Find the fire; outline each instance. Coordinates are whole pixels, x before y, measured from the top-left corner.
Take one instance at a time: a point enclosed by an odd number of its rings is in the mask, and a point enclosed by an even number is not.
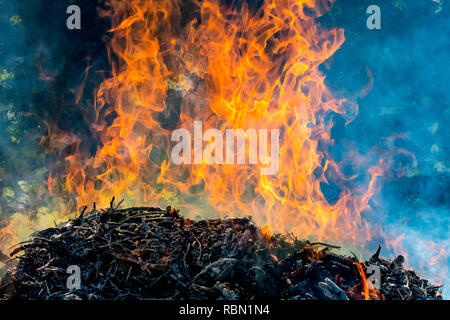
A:
[[[357,267],[358,271],[361,276],[361,284],[363,288],[364,298],[364,300],[380,300],[377,290],[374,288],[369,288],[368,281],[366,274],[363,268],[362,264],[358,263],[359,262],[354,262],[354,263]]]
[[[270,226],[268,225],[266,225],[261,228],[261,232],[262,236],[267,240],[270,240],[272,238],[273,234]]]
[[[331,112],[343,114],[350,102],[335,98],[325,84],[325,77],[319,70],[319,66],[333,55],[344,42],[344,31],[340,29],[327,30],[319,26],[317,19],[329,10],[330,1],[316,0],[265,0],[258,9],[244,5],[237,9],[218,0],[165,1],[149,0],[120,1],[110,0],[109,7],[99,13],[112,22],[108,43],[112,76],[103,81],[97,91],[93,115],[86,115],[92,124],[91,133],[100,145],[94,154],[83,145],[83,138],[72,132],[65,132],[48,123],[48,139],[43,139],[50,152],[59,153],[59,160],[51,166],[47,184],[49,192],[59,199],[48,223],[39,227],[48,227],[85,205],[106,206],[113,196],[125,200],[126,205],[153,204],[161,206],[174,205],[187,217],[250,216],[260,226],[265,226],[266,235],[291,232],[302,237],[362,245],[371,239],[373,230],[361,217],[361,212],[370,208],[368,204],[375,190],[376,178],[383,174],[382,163],[370,170],[371,179],[366,190],[350,190],[343,186],[338,202],[329,204],[321,189],[321,183],[327,183],[329,178],[345,180],[337,164],[327,155],[326,147],[333,143],[330,134],[332,122],[325,117]],[[256,164],[209,164],[175,165],[170,159],[171,133],[179,127],[193,132],[194,121],[202,121],[204,130],[215,128],[221,130],[280,129],[279,169],[276,175],[261,175],[264,159]],[[25,236],[14,216],[0,236],[3,251]],[[83,82],[76,94],[78,102],[83,91]],[[88,62],[85,77],[91,67]],[[246,143],[246,153],[252,151]],[[24,225],[34,225],[31,220]]]
[[[369,170],[371,178],[364,190],[351,190],[342,185],[339,199],[334,204],[328,203],[320,184],[350,179],[341,173],[339,164],[328,156],[326,147],[333,144],[330,132],[333,124],[326,115],[333,113],[345,114],[350,101],[335,98],[325,84],[325,78],[318,67],[332,57],[345,41],[344,31],[340,29],[326,30],[316,20],[328,11],[332,1],[320,0],[266,0],[257,8],[230,6],[219,0],[160,1],[156,0],[109,0],[109,7],[99,13],[111,21],[112,27],[107,41],[111,65],[111,76],[102,82],[96,93],[93,114],[88,114],[91,132],[99,146],[94,154],[83,145],[83,138],[72,132],[65,132],[48,122],[48,136],[42,140],[50,152],[59,154],[59,160],[51,166],[47,184],[49,192],[55,195],[55,205],[36,221],[18,212],[0,230],[0,250],[4,251],[36,230],[48,227],[74,213],[73,209],[96,203],[98,207],[107,205],[113,196],[129,205],[175,206],[186,217],[249,216],[262,228],[262,235],[268,239],[276,232],[292,233],[300,237],[363,246],[380,231],[360,217],[363,211],[370,209],[369,202],[376,189],[377,178],[383,174],[383,162]],[[171,158],[171,133],[180,127],[194,133],[194,122],[202,121],[203,130],[218,129],[223,133],[228,129],[243,131],[265,129],[280,130],[279,169],[276,175],[261,175],[265,161],[259,158],[255,165],[246,161],[242,164],[208,164],[205,160],[192,164],[174,164]],[[366,300],[379,297],[368,286],[362,265],[357,264]],[[82,99],[87,75],[91,68],[89,59],[84,78],[76,94],[77,103]],[[436,251],[428,265],[433,265],[447,256],[445,250]],[[402,237],[386,244],[401,252]],[[361,96],[366,95],[373,83],[361,90]],[[312,250],[311,259],[319,260],[319,253]],[[247,157],[254,150],[246,143]]]
[[[368,201],[374,192],[376,179],[382,172],[378,167],[371,170],[372,179],[366,191],[356,193],[344,188],[337,203],[330,204],[321,191],[320,184],[327,183],[327,175],[341,175],[339,168],[319,145],[331,145],[330,131],[332,123],[324,118],[328,112],[345,113],[344,101],[335,98],[326,86],[318,67],[336,52],[344,41],[343,29],[323,30],[315,19],[328,11],[327,1],[311,0],[266,0],[257,10],[244,6],[238,10],[214,0],[181,4],[177,1],[125,1],[111,0],[109,9],[100,13],[112,21],[111,38],[109,44],[112,68],[112,76],[101,84],[96,95],[96,119],[92,128],[101,145],[94,156],[88,156],[75,141],[77,151],[65,156],[66,165],[65,178],[68,193],[75,194],[78,207],[92,203],[107,204],[112,196],[124,198],[127,204],[153,203],[176,205],[186,215],[252,216],[259,225],[267,225],[275,232],[292,232],[302,236],[353,242],[370,239],[370,230],[359,214],[368,207]],[[281,129],[279,174],[272,176],[260,175],[261,161],[257,165],[211,164],[175,165],[170,158],[170,133],[177,128],[192,130],[192,122],[202,120],[204,129],[218,128],[223,132],[227,129]],[[49,178],[49,188],[58,180],[58,171]],[[187,17],[180,12],[195,12]],[[50,137],[60,141],[60,134]]]

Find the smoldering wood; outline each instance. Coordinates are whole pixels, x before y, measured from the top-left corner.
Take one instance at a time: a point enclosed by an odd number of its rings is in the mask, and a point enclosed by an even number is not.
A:
[[[6,273],[1,280],[0,299],[52,300],[151,299],[205,299],[250,300],[259,298],[301,300],[311,299],[342,300],[364,299],[364,290],[362,277],[356,265],[358,258],[339,255],[333,252],[338,246],[320,242],[312,243],[298,239],[291,234],[267,237],[247,218],[220,219],[197,221],[185,219],[174,208],[137,207],[119,210],[113,199],[109,208],[102,210],[93,209],[88,213],[86,207],[78,217],[55,227],[37,232],[11,250],[8,262],[4,254],[0,256],[6,263]],[[403,269],[404,258],[399,256],[392,261],[379,258],[381,246],[369,261],[360,263],[365,271],[369,264],[380,266],[382,288],[375,293],[371,291],[370,297],[389,300],[408,299],[441,299],[440,287],[420,278],[415,271]],[[69,265],[78,265],[81,270],[81,289],[68,290],[66,283],[68,275],[66,271]]]

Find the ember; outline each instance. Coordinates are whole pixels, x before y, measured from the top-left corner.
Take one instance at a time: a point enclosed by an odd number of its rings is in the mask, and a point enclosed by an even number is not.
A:
[[[12,259],[8,262],[9,270],[1,281],[0,296],[4,299],[116,299],[225,299],[229,300],[266,298],[299,300],[312,299],[350,300],[357,299],[441,299],[440,288],[422,279],[414,272],[403,268],[403,256],[390,261],[379,258],[380,249],[366,262],[358,262],[357,258],[338,255],[331,250],[340,248],[325,243],[302,241],[291,235],[269,235],[260,230],[247,218],[239,218],[196,221],[185,219],[173,208],[162,209],[147,207],[121,209],[112,200],[109,209],[101,210],[94,209],[86,215],[84,210],[78,217],[58,226],[34,233],[29,240],[21,243],[11,251]],[[381,287],[379,291],[369,289],[365,273],[369,265],[379,266],[381,273]],[[68,290],[66,282],[68,277],[66,270],[71,265],[77,265],[81,271],[81,285],[79,289]]]

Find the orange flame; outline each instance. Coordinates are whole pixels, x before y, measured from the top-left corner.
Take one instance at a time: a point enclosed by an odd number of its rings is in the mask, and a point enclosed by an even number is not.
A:
[[[271,232],[291,232],[305,238],[328,239],[360,245],[371,238],[371,229],[361,218],[360,213],[369,208],[369,201],[375,191],[376,178],[382,174],[381,166],[370,169],[371,181],[365,191],[343,188],[338,201],[331,205],[322,192],[320,183],[328,183],[327,177],[344,177],[337,164],[327,157],[326,146],[333,143],[330,136],[331,122],[324,117],[331,112],[345,114],[344,100],[335,98],[325,84],[319,66],[333,55],[345,41],[342,29],[325,30],[318,25],[317,18],[329,10],[330,0],[265,0],[259,9],[253,10],[244,5],[238,10],[214,0],[167,1],[147,0],[122,1],[110,0],[108,9],[99,13],[111,20],[112,26],[108,49],[111,58],[112,76],[101,84],[96,94],[95,113],[92,130],[101,144],[94,156],[82,149],[81,139],[49,126],[50,148],[60,150],[65,163],[64,179],[68,193],[75,196],[78,207],[95,202],[100,206],[108,204],[113,195],[124,200],[129,205],[149,203],[177,206],[187,216],[252,216],[257,225],[270,227]],[[203,130],[217,128],[223,132],[227,129],[281,129],[279,172],[272,176],[260,175],[262,164],[211,164],[175,165],[170,157],[172,131],[178,127],[192,131],[195,120],[203,120]],[[61,178],[61,164],[57,164],[48,180],[49,191],[54,191]]]
[[[370,289],[368,284],[368,280],[365,272],[363,268],[362,264],[358,263],[359,262],[354,262],[354,263],[357,267],[358,271],[361,276],[361,284],[363,288],[364,298],[364,300],[380,300],[377,290],[374,288]]]
[[[125,198],[127,203],[144,203],[150,201],[174,204],[183,209],[184,214],[200,214],[217,213],[222,216],[251,215],[259,225],[269,225],[275,232],[293,232],[304,237],[330,238],[353,242],[371,238],[370,231],[361,219],[360,212],[369,208],[368,203],[373,193],[376,179],[381,173],[380,168],[371,168],[372,179],[366,192],[355,194],[344,188],[337,203],[330,205],[321,191],[320,184],[327,183],[326,174],[340,174],[338,166],[319,149],[319,143],[330,144],[330,123],[324,120],[328,112],[344,113],[343,100],[335,99],[325,85],[319,66],[336,52],[344,41],[343,29],[322,30],[315,20],[329,9],[324,0],[266,0],[255,13],[244,5],[239,11],[212,0],[188,3],[196,14],[187,22],[182,19],[180,4],[176,1],[125,1],[110,0],[110,9],[101,13],[112,20],[110,51],[119,59],[112,61],[113,76],[102,83],[97,93],[95,130],[102,144],[93,158],[78,151],[66,157],[68,164],[66,176],[67,191],[76,194],[78,206],[95,202],[105,205],[113,195]],[[212,164],[174,165],[170,158],[170,133],[176,128],[192,129],[194,120],[202,120],[204,131],[210,128],[246,130],[252,128],[282,129],[279,173],[273,176],[260,175],[260,165]],[[111,124],[106,119],[112,114],[116,115]]]
[[[266,225],[261,228],[261,233],[264,239],[269,240],[272,238],[273,234],[270,226],[268,225]]]

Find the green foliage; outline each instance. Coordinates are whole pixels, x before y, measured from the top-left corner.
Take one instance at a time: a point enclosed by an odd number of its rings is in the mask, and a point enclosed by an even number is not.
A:
[[[7,71],[6,69],[2,69],[0,72],[0,87],[5,87],[7,83],[7,81],[12,80],[15,76],[14,74]]]
[[[10,18],[10,22],[12,25],[16,25],[21,23],[22,21],[22,20],[18,15],[14,15]]]
[[[9,187],[4,187],[2,190],[2,198],[6,201],[10,201],[14,199],[15,195],[15,193],[13,189]]]
[[[404,11],[406,7],[406,5],[403,0],[396,0],[393,2],[393,6],[397,9],[401,11]]]

